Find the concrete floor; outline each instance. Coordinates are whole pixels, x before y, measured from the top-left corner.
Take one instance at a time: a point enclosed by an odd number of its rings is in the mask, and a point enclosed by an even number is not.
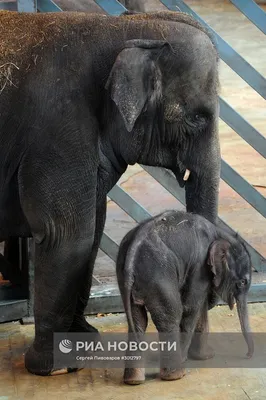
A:
[[[204,368],[200,369],[192,368],[188,370],[186,376],[180,381],[169,382],[161,381],[158,377],[158,370],[154,369],[146,378],[145,384],[137,387],[129,387],[122,383],[123,369],[85,369],[72,374],[50,377],[42,377],[29,374],[24,368],[23,355],[33,337],[34,330],[33,325],[22,326],[18,323],[0,325],[1,344],[0,351],[0,400],[58,400],[62,397],[66,400],[86,400],[92,398],[102,400],[123,400],[127,399],[138,400],[180,399],[193,400],[266,400],[266,369],[237,368],[211,369]],[[220,306],[210,311],[210,328],[212,332],[240,332],[239,323],[236,311],[230,311],[226,306]],[[88,320],[102,332],[126,332],[125,316],[120,314],[104,317],[93,317]],[[266,304],[249,304],[251,326],[254,332],[266,332]],[[154,327],[149,323],[149,331],[153,331]]]

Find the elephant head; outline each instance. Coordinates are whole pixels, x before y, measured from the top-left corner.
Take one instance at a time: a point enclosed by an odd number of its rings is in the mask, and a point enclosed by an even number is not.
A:
[[[126,41],[126,46],[117,56],[105,86],[112,100],[109,106],[112,117],[114,147],[119,143],[119,150],[114,150],[126,164],[140,163],[146,165],[163,167],[172,171],[181,187],[185,186],[187,211],[198,213],[215,223],[217,214],[217,203],[220,172],[220,150],[217,132],[218,108],[217,79],[217,54],[211,41],[205,33],[188,26],[186,34],[180,36],[181,40],[177,42],[138,39]]]
[[[250,256],[244,244],[238,238],[233,241],[220,238],[214,241],[210,246],[208,262],[213,275],[213,289],[216,294],[233,309],[236,300],[238,314],[242,332],[248,346],[248,351],[247,356],[252,357],[254,351],[254,347],[249,322],[247,302],[247,296],[251,281],[251,273],[252,269]]]

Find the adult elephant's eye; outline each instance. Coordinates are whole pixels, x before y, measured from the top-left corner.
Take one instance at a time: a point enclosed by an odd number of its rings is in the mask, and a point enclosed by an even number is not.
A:
[[[206,123],[206,119],[205,115],[201,114],[197,114],[195,115],[194,116],[194,120],[195,120],[199,123]]]
[[[237,285],[239,288],[244,287],[247,285],[247,279],[242,279],[236,283],[238,284]]]

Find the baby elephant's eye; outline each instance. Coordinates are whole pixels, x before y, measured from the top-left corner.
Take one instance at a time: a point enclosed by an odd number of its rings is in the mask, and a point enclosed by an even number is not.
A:
[[[247,284],[247,279],[241,279],[241,280],[237,282],[237,286],[240,288],[246,286]]]

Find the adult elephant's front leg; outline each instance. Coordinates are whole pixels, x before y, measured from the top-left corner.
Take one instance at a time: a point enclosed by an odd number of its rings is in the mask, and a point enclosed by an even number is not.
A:
[[[60,163],[50,148],[38,157],[34,151],[26,155],[21,165],[19,173],[20,195],[22,208],[30,227],[35,243],[34,313],[35,323],[35,339],[25,357],[25,366],[30,372],[41,375],[48,375],[54,372],[53,361],[53,333],[58,332],[69,332],[73,322],[78,302],[80,285],[86,280],[88,265],[93,246],[96,220],[96,197],[97,177],[92,172],[92,168],[78,151],[80,145],[77,141],[77,149],[67,148],[68,152],[64,158],[60,157]],[[67,364],[62,369],[67,370]],[[80,154],[79,158],[76,154]]]
[[[78,301],[78,293],[77,288],[79,282],[84,281],[93,240],[91,237],[70,237],[60,240],[57,246],[47,248],[45,244],[36,245],[35,254],[35,283],[34,306],[35,328],[35,340],[26,354],[25,359],[25,365],[29,372],[41,375],[49,375],[53,373],[53,340],[53,332],[68,332],[73,320]],[[67,365],[61,367],[67,372],[69,370]]]
[[[87,305],[89,299],[92,282],[93,270],[97,254],[102,236],[104,228],[106,217],[106,198],[104,197],[100,204],[96,209],[96,220],[95,229],[94,240],[87,267],[85,279],[79,282],[79,288],[76,309],[73,322],[70,328],[70,332],[97,332],[97,329],[90,325],[86,320],[84,314],[85,309]]]

